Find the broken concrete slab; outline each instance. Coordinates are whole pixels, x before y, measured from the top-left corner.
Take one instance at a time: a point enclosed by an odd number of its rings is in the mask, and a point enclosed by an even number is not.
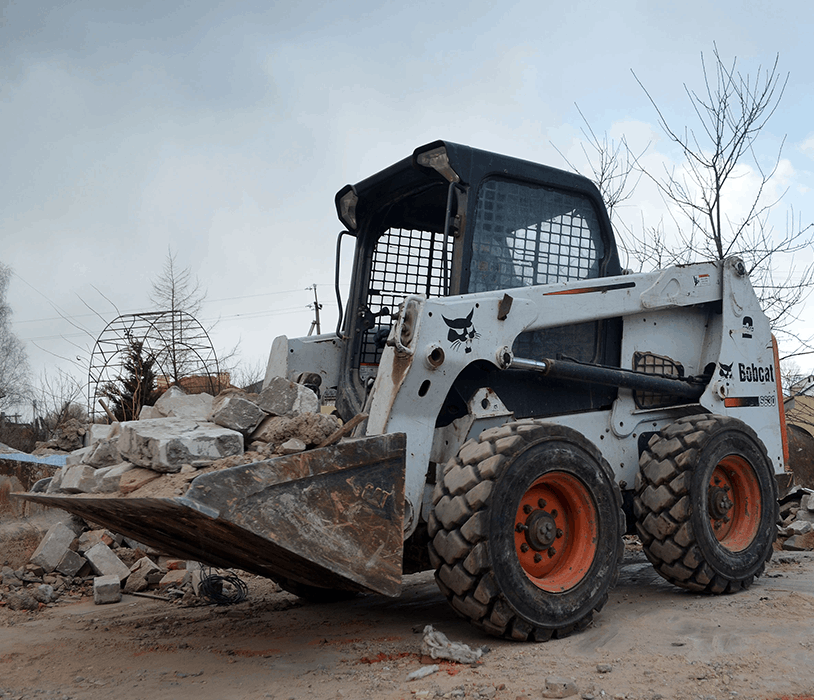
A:
[[[238,431],[245,435],[254,431],[262,420],[266,417],[266,413],[253,402],[243,395],[236,393],[225,393],[215,398],[209,420],[223,427]]]
[[[164,589],[170,587],[179,587],[185,583],[188,577],[188,572],[184,569],[175,569],[167,572],[159,581],[159,589]]]
[[[299,439],[307,445],[318,445],[335,432],[342,425],[336,417],[319,413],[308,413],[290,417],[279,416],[266,418],[252,435],[252,439],[276,445],[280,445],[290,439],[295,438]]]
[[[103,604],[118,603],[121,599],[121,585],[119,577],[114,574],[109,575],[104,575],[95,577],[93,587],[94,603],[98,605]]]
[[[120,477],[119,486],[119,491],[123,494],[127,494],[137,490],[146,484],[161,477],[161,473],[148,469],[135,467],[126,472]]]
[[[160,568],[148,557],[144,556],[130,567],[130,574],[124,587],[124,592],[129,593],[144,591],[148,586],[148,577],[152,574],[160,572]]]
[[[75,576],[86,562],[86,558],[69,549],[65,551],[63,556],[55,568],[55,571],[71,577]]]
[[[123,457],[133,464],[160,472],[173,473],[180,471],[181,465],[187,463],[195,466],[209,463],[230,456],[243,454],[243,436],[239,433],[212,423],[176,418],[124,422],[118,446]]]
[[[74,532],[68,527],[61,523],[57,523],[49,529],[30,558],[30,563],[41,566],[45,572],[50,573],[55,569],[75,538]]]
[[[113,540],[105,529],[96,529],[84,532],[77,538],[77,551],[80,553],[84,553],[92,547],[101,542],[109,546],[113,543]]]
[[[164,417],[205,420],[211,412],[214,399],[212,395],[204,393],[198,394],[188,394],[178,387],[173,385],[156,402],[154,407]]]
[[[258,397],[258,406],[269,415],[276,416],[290,416],[303,413],[317,413],[319,409],[319,398],[311,389],[281,377],[273,377]]]
[[[97,469],[95,477],[95,485],[92,491],[94,493],[112,493],[119,490],[121,477],[130,470],[134,469],[134,465],[128,462],[122,462],[116,465]]]
[[[141,409],[138,416],[138,420],[147,420],[156,418],[160,418],[164,417],[162,413],[157,409],[153,406],[149,406],[145,405]]]
[[[65,462],[66,466],[72,466],[85,463],[89,457],[93,454],[95,447],[82,447],[66,455]]]
[[[123,580],[129,576],[130,570],[105,543],[99,542],[85,552],[85,556],[96,574],[100,576],[117,575],[119,580]]]
[[[796,520],[787,526],[786,530],[792,535],[802,535],[812,531],[812,523],[804,520]]]
[[[96,444],[95,448],[90,456],[85,459],[86,463],[98,469],[103,467],[112,466],[121,463],[122,459],[118,447],[118,437],[102,440]]]
[[[92,423],[87,426],[87,430],[84,437],[85,447],[91,447],[101,441],[115,437],[119,432],[119,423],[115,422],[111,424],[106,424]]]
[[[68,468],[61,481],[60,487],[61,491],[68,493],[87,493],[91,492],[95,485],[96,481],[95,469],[88,465],[80,464]]]

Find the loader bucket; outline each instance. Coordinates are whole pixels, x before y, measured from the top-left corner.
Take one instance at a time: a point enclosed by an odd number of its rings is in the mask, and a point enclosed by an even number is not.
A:
[[[171,554],[224,568],[234,567],[275,579],[281,577],[324,588],[377,592],[394,597],[400,593],[402,566],[405,455],[405,436],[400,433],[350,440],[336,445],[203,474],[193,480],[185,496],[172,498],[144,498],[109,495],[50,495],[38,493],[18,494],[21,498],[65,510]]]

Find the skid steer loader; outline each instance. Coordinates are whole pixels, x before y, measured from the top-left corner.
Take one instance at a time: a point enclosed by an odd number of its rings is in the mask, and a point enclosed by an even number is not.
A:
[[[625,532],[638,532],[648,559],[666,580],[692,591],[722,593],[749,587],[771,555],[777,515],[776,475],[784,471],[784,426],[776,347],[742,262],[735,258],[633,274],[621,269],[611,225],[597,189],[583,176],[439,140],[418,149],[411,156],[337,194],[335,204],[344,229],[337,239],[337,295],[341,318],[334,334],[274,341],[265,377],[303,378],[336,395],[335,408],[345,421],[358,423],[352,436],[337,445],[200,475],[181,498],[138,498],[28,494],[27,498],[68,510],[177,555],[264,574],[304,597],[327,598],[363,590],[398,596],[403,574],[433,568],[439,587],[457,612],[488,633],[512,639],[542,641],[584,628],[603,606],[619,572]],[[355,248],[350,291],[344,309],[338,286],[342,245],[348,240]]]

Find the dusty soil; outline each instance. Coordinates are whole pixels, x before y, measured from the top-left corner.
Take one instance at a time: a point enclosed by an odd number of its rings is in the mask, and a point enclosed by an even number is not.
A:
[[[757,699],[806,696],[814,691],[814,554],[777,552],[767,575],[746,592],[724,597],[699,596],[676,589],[661,581],[639,551],[628,549],[619,585],[590,629],[569,638],[541,644],[520,644],[488,638],[455,616],[437,590],[429,573],[406,577],[403,595],[398,600],[370,595],[331,605],[306,604],[264,579],[243,575],[249,589],[248,601],[229,607],[193,607],[125,595],[121,603],[97,607],[87,598],[67,598],[38,612],[16,612],[0,606],[0,698],[193,698],[200,700],[274,698],[278,700],[322,698],[492,698],[496,700],[540,698],[548,676],[574,678],[581,698],[678,699]],[[407,682],[407,675],[430,661],[420,658],[421,630],[430,623],[451,639],[490,649],[476,666],[443,664],[439,671],[421,680]]]

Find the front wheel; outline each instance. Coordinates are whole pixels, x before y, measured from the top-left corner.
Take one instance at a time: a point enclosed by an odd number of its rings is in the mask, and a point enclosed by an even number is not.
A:
[[[653,437],[642,455],[635,485],[634,508],[637,521],[636,527],[648,559],[665,579],[683,588],[714,593],[731,592],[746,588],[763,572],[765,563],[771,558],[776,532],[777,510],[777,487],[772,466],[764,446],[753,430],[741,421],[731,417],[704,414],[682,418]]]
[[[621,499],[610,468],[596,448],[577,431],[561,426],[530,421],[520,421],[487,430],[461,447],[458,457],[447,465],[434,493],[434,510],[428,525],[432,539],[429,550],[439,586],[457,612],[492,635],[514,639],[544,641],[554,636],[561,637],[585,627],[606,602],[609,589],[615,584],[623,552]]]

